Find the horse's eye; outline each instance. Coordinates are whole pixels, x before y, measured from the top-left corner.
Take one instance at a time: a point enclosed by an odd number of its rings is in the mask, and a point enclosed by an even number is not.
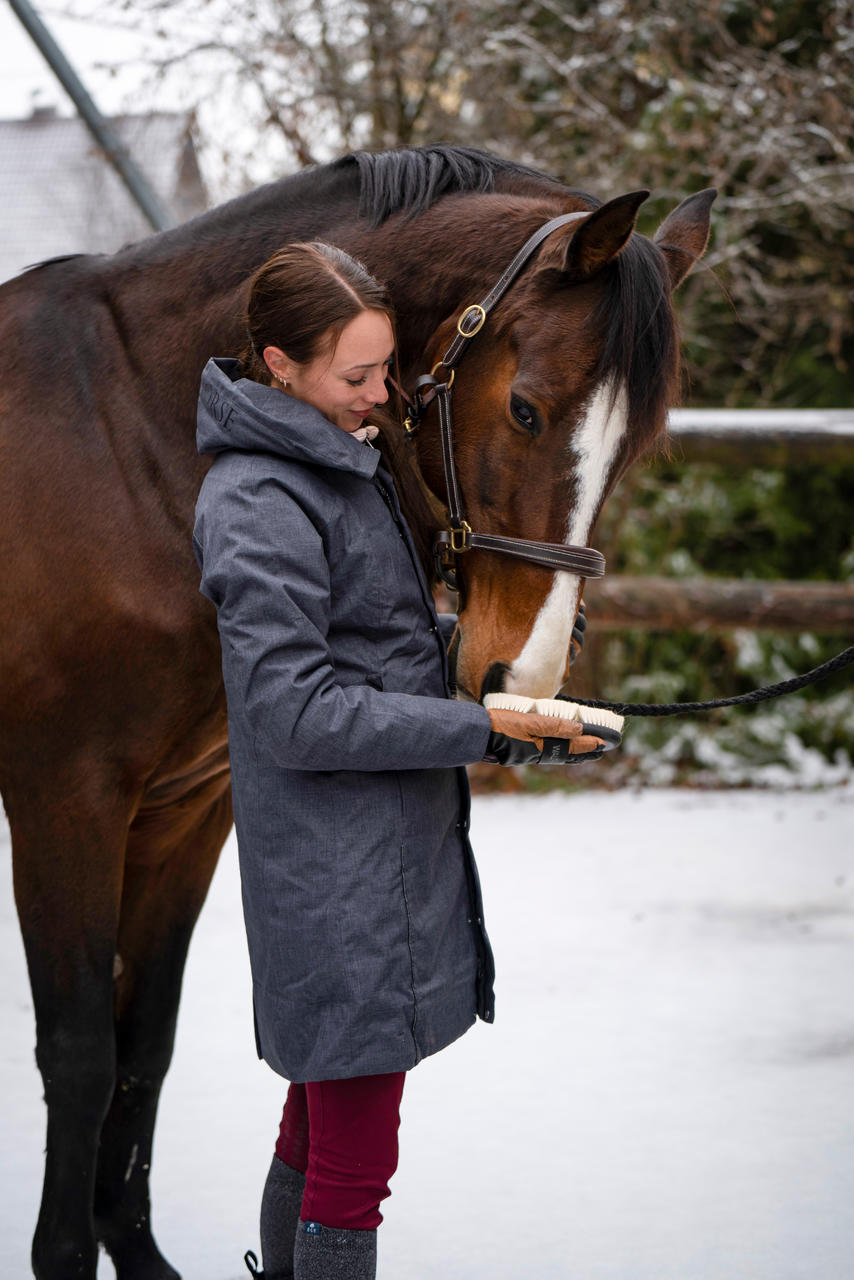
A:
[[[516,395],[511,395],[510,407],[512,416],[517,423],[533,436],[539,435],[541,430],[541,424],[536,410],[528,403]]]

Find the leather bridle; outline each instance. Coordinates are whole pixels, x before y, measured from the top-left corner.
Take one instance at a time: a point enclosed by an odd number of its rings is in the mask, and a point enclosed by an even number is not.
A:
[[[453,591],[457,589],[452,558],[470,549],[482,549],[510,555],[553,570],[564,570],[586,578],[604,576],[605,559],[597,550],[587,547],[546,543],[473,532],[467,521],[454,460],[451,394],[456,366],[473,338],[480,332],[491,309],[505,294],[541,243],[555,230],[588,214],[577,212],[557,217],[543,224],[522,247],[498,281],[480,303],[466,305],[457,321],[456,333],[448,349],[429,374],[418,378],[412,398],[394,383],[410,409],[403,425],[409,439],[414,439],[427,406],[437,399],[450,528],[434,534],[434,557],[438,574]],[[578,705],[611,710],[623,716],[666,716],[746,703],[756,703],[798,690],[854,663],[854,645],[812,671],[783,682],[729,698],[710,701],[669,704],[635,704],[574,698]],[[440,366],[446,372],[441,383],[435,375]],[[556,697],[568,699],[562,688]]]
[[[486,550],[512,556],[549,569],[566,571],[587,578],[602,577],[605,572],[605,561],[600,552],[591,547],[541,542],[473,531],[467,520],[454,457],[452,390],[457,365],[473,339],[481,330],[491,310],[510,288],[541,243],[554,231],[590,214],[585,211],[560,215],[546,222],[528,239],[491,290],[480,302],[467,305],[460,314],[452,342],[430,373],[417,379],[412,397],[404,395],[409,410],[403,425],[408,439],[415,439],[426,409],[435,399],[437,403],[450,528],[436,531],[433,543],[434,559],[438,576],[453,590],[458,589],[454,565],[456,556],[471,549]],[[435,376],[440,367],[445,372],[441,380]]]

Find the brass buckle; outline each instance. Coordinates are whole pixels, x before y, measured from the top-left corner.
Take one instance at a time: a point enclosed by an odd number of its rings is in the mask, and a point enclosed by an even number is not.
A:
[[[486,310],[479,304],[471,304],[464,309],[457,322],[457,331],[462,337],[467,338],[475,336],[481,329],[486,319]],[[463,329],[463,323],[467,316],[469,316],[473,313],[479,313],[477,322],[473,328],[467,329]]]
[[[440,360],[432,367],[430,376],[434,377],[437,369],[444,366],[444,361]],[[455,374],[455,369],[452,369],[446,384],[449,389],[453,385]]]
[[[459,528],[452,528],[449,530],[451,542],[451,551],[455,553],[460,553],[468,549],[466,541],[468,535],[472,533],[471,527],[463,520]]]

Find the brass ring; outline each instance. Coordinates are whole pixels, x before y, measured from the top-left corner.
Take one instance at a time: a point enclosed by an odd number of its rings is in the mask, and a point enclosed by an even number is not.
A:
[[[457,332],[463,337],[468,338],[472,337],[478,333],[484,324],[487,314],[484,308],[479,304],[469,304],[464,310],[457,322]],[[463,329],[462,325],[465,318],[473,313],[480,313],[475,327],[468,329]]]
[[[435,376],[437,368],[444,367],[444,361],[440,360],[435,364],[431,370],[431,376]],[[456,370],[452,369],[446,385],[450,388],[453,384]]]

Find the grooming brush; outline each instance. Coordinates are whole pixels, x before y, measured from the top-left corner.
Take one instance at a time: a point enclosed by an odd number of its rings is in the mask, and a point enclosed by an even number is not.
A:
[[[602,739],[606,752],[621,745],[624,717],[608,710],[580,706],[572,702],[559,699],[533,699],[518,695],[505,693],[492,693],[484,697],[483,704],[487,709],[510,710],[525,713],[533,713],[573,720],[580,722],[584,733]]]

